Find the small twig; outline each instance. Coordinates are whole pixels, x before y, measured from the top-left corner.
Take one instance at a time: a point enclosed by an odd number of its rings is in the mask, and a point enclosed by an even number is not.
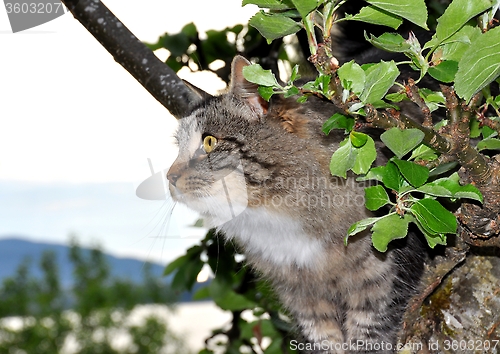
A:
[[[424,162],[426,163],[420,163],[424,165],[430,170],[437,167],[438,166],[455,161],[456,159],[455,157],[449,154],[441,154],[436,160]]]
[[[494,130],[499,134],[500,134],[500,121],[496,121],[489,118],[484,115],[484,111],[477,116],[477,118],[480,124],[480,126],[486,126]]]
[[[313,57],[317,54],[318,44],[314,28],[314,12],[312,12],[303,19],[304,27],[306,31],[309,45],[309,49],[312,57]]]
[[[408,98],[418,106],[422,111],[424,115],[424,121],[422,125],[425,127],[430,128],[432,127],[432,117],[431,112],[424,100],[420,95],[418,91],[418,87],[415,85],[415,81],[411,78],[409,78],[408,83],[405,87],[406,94]]]

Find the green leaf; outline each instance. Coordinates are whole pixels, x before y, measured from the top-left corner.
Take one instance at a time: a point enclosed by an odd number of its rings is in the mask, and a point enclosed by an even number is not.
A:
[[[458,173],[454,172],[451,176],[444,178],[438,179],[434,181],[421,186],[417,190],[427,194],[439,197],[460,198],[464,198],[471,199],[483,202],[483,198],[481,192],[474,186],[470,184],[466,185],[461,185],[459,181],[460,179]]]
[[[175,274],[171,284],[172,289],[182,291],[186,290],[190,290],[196,281],[198,275],[202,268],[204,264],[199,258],[192,258],[192,256],[189,260],[179,267],[176,274]]]
[[[423,160],[432,161],[437,159],[438,157],[435,151],[427,146],[422,144],[421,145],[414,149],[409,159],[410,160],[414,160],[418,161]]]
[[[426,103],[434,102],[437,103],[443,104],[447,103],[442,92],[433,91],[429,89],[425,88],[422,88],[418,90],[420,97],[422,97]]]
[[[376,180],[380,182],[384,181],[383,180],[383,177],[386,171],[385,166],[376,166],[378,167],[371,168],[366,175],[357,177],[356,181]]]
[[[365,230],[371,225],[373,224],[382,218],[383,217],[373,217],[371,218],[367,218],[359,221],[351,225],[347,232],[346,238],[344,239],[345,243],[347,243],[347,238]]]
[[[383,143],[399,158],[401,158],[421,143],[425,135],[423,132],[417,129],[409,129],[401,130],[395,127],[384,132],[380,137]]]
[[[395,80],[399,75],[399,71],[394,61],[386,62],[382,61],[370,67],[365,71],[366,79],[363,91],[359,96],[360,100],[364,103],[371,103],[382,99],[388,91],[394,84]]]
[[[393,102],[400,102],[406,99],[408,99],[405,93],[398,92],[396,93],[391,93],[386,95],[385,98]]]
[[[231,311],[235,311],[244,310],[250,308],[254,308],[258,305],[255,302],[248,299],[242,295],[238,294],[233,291],[228,291],[224,297],[215,299],[214,298],[214,302],[223,310]]]
[[[366,38],[369,42],[376,47],[386,51],[399,53],[403,53],[409,51],[411,47],[409,43],[399,34],[386,32],[381,35],[377,37],[370,35],[371,36]]]
[[[386,51],[398,53],[403,53],[412,60],[412,64],[409,64],[416,70],[421,70],[421,77],[426,73],[429,65],[427,61],[422,54],[422,50],[419,40],[411,33],[406,41],[400,34],[386,33],[377,38],[371,34],[369,38],[365,33],[366,40],[376,47]]]
[[[288,88],[286,92],[284,93],[284,97],[287,98],[296,95],[300,93],[300,91],[297,87],[293,86],[289,88]]]
[[[377,152],[375,146],[374,140],[370,137],[366,135],[367,140],[365,144],[361,148],[357,148],[353,145],[353,150],[357,151],[354,164],[352,167],[352,171],[357,174],[366,174],[370,169],[372,164],[375,160],[377,156]],[[357,134],[362,134],[361,132]],[[352,139],[351,142],[352,145]]]
[[[483,126],[485,127],[482,127],[481,132],[484,140],[491,138],[499,134],[497,133],[496,132],[496,131],[487,126]]]
[[[380,100],[378,101],[372,102],[371,104],[375,109],[379,109],[392,108],[396,110],[398,110],[401,108],[395,105],[391,104],[390,104],[382,100]]]
[[[397,191],[398,193],[403,184],[403,180],[400,173],[398,168],[395,163],[389,161],[386,165],[384,170],[382,183],[388,188]]]
[[[332,78],[328,75],[319,75],[317,79],[316,80],[318,81],[319,85],[318,85],[321,89],[323,94],[326,96],[328,95],[329,90],[329,86],[331,79]]]
[[[381,9],[405,19],[425,29],[429,29],[426,24],[427,20],[427,9],[424,0],[367,0],[367,2]]]
[[[347,171],[351,170],[357,174],[364,174],[368,172],[373,162],[376,158],[377,152],[376,154],[375,144],[372,138],[368,136],[365,144],[359,148],[354,147],[349,136],[340,143],[340,147],[336,150],[332,156],[330,164],[330,172],[335,176],[339,176],[345,178],[347,177]]]
[[[308,14],[314,10],[315,10],[318,5],[318,0],[291,0],[294,5],[299,12],[302,18],[305,18]]]
[[[389,197],[384,187],[380,185],[375,185],[377,186],[369,187],[365,188],[365,204],[367,208],[372,211],[378,210],[378,209],[387,204],[390,203]]]
[[[209,30],[205,32],[207,36],[206,40],[201,41],[201,48],[198,48],[198,53],[202,50],[206,59],[207,63],[211,63],[218,59],[224,59],[228,57],[233,57],[237,54],[236,51],[235,45],[230,43],[227,41],[228,29],[221,31]],[[191,57],[195,60],[193,61],[198,61],[198,57],[195,56],[198,54],[191,54]],[[195,40],[190,40],[190,46],[194,41]]]
[[[429,48],[434,47],[445,41],[458,31],[470,20],[493,6],[489,0],[453,0],[441,17],[437,19],[438,24],[437,25],[435,34],[430,42],[426,44],[425,48]]]
[[[449,60],[441,62],[438,66],[428,68],[428,73],[435,79],[442,82],[448,83],[453,82],[456,74],[458,70],[458,62]]]
[[[290,18],[286,16],[278,14],[269,14],[262,11],[255,15],[250,19],[249,24],[260,32],[262,36],[266,38],[269,42],[275,39],[283,37],[287,35],[296,33],[302,28],[297,22]]]
[[[274,88],[270,86],[259,86],[258,89],[258,91],[261,97],[265,99],[267,101],[269,101],[272,96],[275,92],[274,93]]]
[[[189,23],[183,27],[179,33],[175,34],[166,34],[159,39],[158,43],[149,46],[152,50],[156,50],[160,48],[164,48],[170,51],[172,57],[178,57],[186,53],[188,49],[192,42],[192,39],[197,37],[197,31],[196,27],[193,23]]]
[[[337,72],[340,79],[344,88],[350,90],[358,95],[363,91],[365,84],[366,75],[364,70],[358,64],[353,61],[351,61],[344,64],[339,68]]]
[[[367,6],[362,8],[358,14],[354,15],[347,15],[344,17],[348,20],[353,20],[360,21],[377,25],[381,25],[391,27],[397,29],[403,22],[400,16],[395,15],[374,6]]]
[[[242,5],[243,6],[250,4],[252,4],[256,5],[260,8],[266,8],[272,10],[287,10],[293,8],[293,4],[289,3],[285,1],[273,0],[243,0]]]
[[[481,35],[481,30],[476,26],[466,25],[442,44],[441,45],[438,51],[434,53],[434,57],[437,57],[437,60],[459,61],[475,39],[477,37]]]
[[[430,110],[432,112],[439,108],[440,107],[444,106],[445,102],[446,102],[444,96],[441,92],[436,92],[426,88],[423,88],[418,90],[420,96],[424,101]]]
[[[348,137],[340,143],[340,147],[336,150],[332,156],[330,164],[330,171],[332,175],[341,177],[346,178],[347,171],[351,169],[354,165],[355,159],[356,159],[357,151],[353,149],[351,145]]]
[[[490,138],[491,139],[486,139],[481,141],[477,144],[477,148],[479,151],[484,150],[500,150],[500,139]]]
[[[474,117],[472,117],[470,121],[469,127],[470,131],[470,137],[473,138],[477,138],[481,135],[482,131],[482,129],[478,120]]]
[[[186,255],[184,255],[179,257],[166,266],[166,267],[163,273],[164,276],[168,275],[175,271],[177,269],[184,265],[188,260],[189,262],[189,257]]]
[[[427,199],[423,199],[416,202],[410,208],[412,213],[421,225],[432,234],[436,235],[439,234],[456,233],[457,227],[457,221],[454,215],[440,204],[438,201],[429,198]]]
[[[305,103],[307,101],[308,97],[307,95],[301,95],[303,96],[299,96],[297,99],[297,102],[303,104],[301,103]]]
[[[500,38],[500,27],[496,27],[476,38],[469,48],[465,53],[459,63],[458,71],[455,78],[455,86],[457,94],[468,102],[472,97],[476,93],[496,79],[500,74],[500,41],[497,39]]]
[[[210,298],[210,295],[209,286],[204,286],[196,291],[193,295],[192,298],[193,301],[204,300]]]
[[[442,234],[433,235],[428,233],[424,232],[424,235],[427,241],[429,246],[433,249],[436,245],[440,244],[441,245],[446,245],[446,236]]]
[[[292,70],[292,72],[289,80],[289,84],[291,84],[296,80],[300,78],[299,69],[299,65],[295,65]]]
[[[274,338],[270,345],[264,350],[264,354],[279,354],[283,353],[283,339],[276,336],[271,337]]]
[[[444,245],[446,245],[446,236],[443,234],[435,234],[425,228],[418,220],[415,219],[411,221],[417,225],[417,226],[424,236],[430,248],[434,249],[435,246],[439,244]],[[410,215],[412,218],[414,217]]]
[[[393,158],[392,160],[397,166],[399,170],[405,179],[414,187],[418,187],[424,184],[427,180],[429,176],[429,171],[427,167],[422,166],[410,161],[401,160]]]
[[[383,218],[376,222],[372,228],[372,241],[373,245],[378,251],[383,252],[387,251],[388,244],[393,240],[403,238],[407,235],[408,231],[408,225],[410,221],[407,216],[403,218],[394,213]]]
[[[326,134],[328,135],[333,129],[344,129],[348,132],[351,131],[354,126],[355,122],[356,121],[352,118],[347,117],[339,113],[336,113],[331,117],[323,124],[322,131]]]
[[[450,171],[456,167],[457,167],[458,163],[456,161],[452,161],[452,162],[441,164],[439,165],[435,168],[430,171],[429,175],[430,177],[442,175],[442,174],[447,172]]]
[[[359,148],[363,147],[366,143],[368,139],[368,135],[367,134],[354,131],[351,131],[350,134],[350,139],[351,143],[354,147]]]
[[[278,87],[280,86],[271,70],[265,70],[258,64],[252,64],[243,68],[243,75],[245,78],[247,80],[258,85],[270,87]]]
[[[222,279],[217,276],[211,281],[211,282],[208,287],[209,289],[209,294],[211,298],[216,299],[221,299],[225,297],[228,292],[232,291],[231,287],[227,281]]]

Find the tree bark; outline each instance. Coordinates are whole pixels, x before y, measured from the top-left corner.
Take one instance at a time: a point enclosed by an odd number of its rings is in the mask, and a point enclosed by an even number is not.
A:
[[[468,251],[467,257],[463,251],[462,257],[455,258],[452,256],[438,261],[434,268],[428,268],[426,281],[438,283],[437,287],[430,285],[432,291],[415,310],[412,315],[406,317],[406,337],[402,338],[402,343],[406,343],[406,353],[496,353],[500,351],[500,253],[498,248],[472,248]],[[438,273],[447,267],[452,266],[447,275],[441,280]],[[436,277],[432,277],[433,272]]]

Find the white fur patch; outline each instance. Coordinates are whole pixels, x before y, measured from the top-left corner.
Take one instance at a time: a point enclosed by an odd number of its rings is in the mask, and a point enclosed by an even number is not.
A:
[[[260,208],[247,208],[244,212],[234,219],[223,225],[219,229],[226,233],[227,238],[236,238],[245,248],[246,252],[260,257],[279,266],[285,266],[296,265],[302,268],[313,268],[325,261],[326,257],[324,246],[320,240],[305,234],[299,221],[290,218],[278,215],[262,207]]]

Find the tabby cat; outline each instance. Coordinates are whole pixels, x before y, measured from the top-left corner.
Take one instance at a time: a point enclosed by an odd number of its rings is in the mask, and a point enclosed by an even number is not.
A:
[[[228,93],[206,99],[180,122],[177,134],[179,155],[167,174],[173,198],[202,214],[210,224],[242,247],[249,263],[256,271],[270,281],[282,302],[292,315],[305,341],[301,347],[313,353],[394,352],[402,315],[409,297],[416,286],[421,269],[418,252],[402,246],[381,254],[372,247],[369,235],[363,234],[344,245],[343,238],[351,223],[373,215],[364,207],[364,186],[356,183],[353,177],[346,179],[330,176],[329,165],[331,155],[343,138],[343,131],[322,134],[321,126],[336,110],[332,104],[312,96],[305,104],[297,103],[296,98],[285,98],[275,95],[268,103],[259,96],[257,86],[245,80],[241,70],[250,63],[239,55],[233,60],[231,84]]]

